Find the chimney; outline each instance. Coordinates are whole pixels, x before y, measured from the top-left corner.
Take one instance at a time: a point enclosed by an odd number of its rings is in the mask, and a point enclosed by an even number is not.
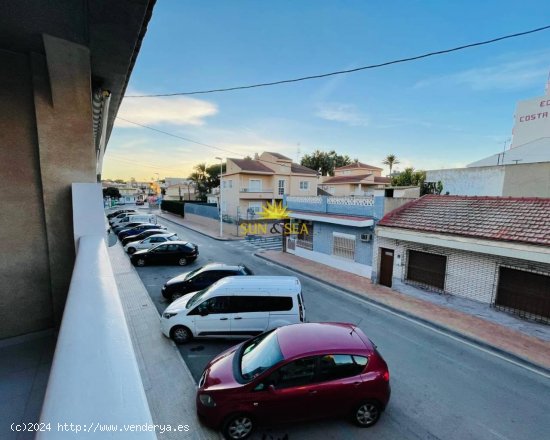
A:
[[[256,153],[254,155],[254,160],[259,160],[259,155],[260,154]]]

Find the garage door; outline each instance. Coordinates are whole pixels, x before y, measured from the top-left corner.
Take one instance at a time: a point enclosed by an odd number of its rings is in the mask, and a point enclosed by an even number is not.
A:
[[[514,312],[523,316],[534,318],[544,322],[550,322],[550,276],[514,269],[503,267],[499,267],[499,279],[495,304],[497,308]]]
[[[446,265],[447,257],[442,255],[435,254],[411,250],[409,250],[408,253],[407,280],[419,283],[423,285],[434,287],[440,290],[444,291]]]

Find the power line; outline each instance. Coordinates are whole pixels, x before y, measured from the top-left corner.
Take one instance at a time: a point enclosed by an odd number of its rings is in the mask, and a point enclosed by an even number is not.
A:
[[[138,98],[161,97],[192,95],[231,91],[255,88],[271,86],[322,78],[365,70],[373,69],[395,64],[403,63],[462,50],[474,47],[491,44],[500,41],[527,35],[545,30],[550,29],[550,25],[541,27],[522,32],[507,35],[487,40],[438,51],[431,52],[419,55],[356,68],[315,75],[308,76],[291,79],[242,86],[238,86],[226,88],[220,88],[198,91],[169,93],[161,94],[135,95],[130,95],[124,97],[126,98]]]
[[[244,154],[239,153],[219,147],[196,141],[192,139],[181,136],[162,130],[139,123],[117,116],[116,118],[143,128],[167,135],[173,137],[189,142],[202,146],[220,151],[234,155],[244,157]],[[263,162],[284,167],[291,168],[291,165],[282,164],[277,162],[273,162],[265,160],[261,160]]]

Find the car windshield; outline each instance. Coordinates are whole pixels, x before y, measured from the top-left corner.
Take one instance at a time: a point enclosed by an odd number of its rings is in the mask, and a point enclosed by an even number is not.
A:
[[[193,295],[189,301],[187,302],[186,307],[188,309],[195,306],[198,302],[202,300],[208,291],[209,290],[208,288],[200,291],[199,291]]]
[[[241,361],[241,375],[246,381],[250,381],[279,362],[283,360],[283,357],[275,331],[271,331],[257,337],[246,343],[243,347]]]

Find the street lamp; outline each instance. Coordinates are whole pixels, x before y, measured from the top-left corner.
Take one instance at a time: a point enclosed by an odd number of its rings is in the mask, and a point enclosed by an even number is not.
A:
[[[161,193],[160,186],[160,182],[159,173],[154,173],[157,177],[157,199],[159,214],[161,210],[160,206],[159,193]]]
[[[215,157],[215,159],[220,160],[220,188],[219,203],[219,207],[220,229],[220,237],[223,237],[223,221],[222,206],[223,198],[222,193],[223,195],[222,189],[223,167],[223,159],[220,157]]]

